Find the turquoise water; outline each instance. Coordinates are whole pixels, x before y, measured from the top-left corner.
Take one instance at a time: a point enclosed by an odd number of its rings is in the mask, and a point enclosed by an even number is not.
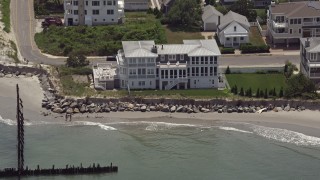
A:
[[[205,126],[186,124],[182,125],[176,124],[138,121],[134,122],[112,123],[106,124],[87,122],[74,122],[70,124],[52,124],[43,122],[39,123],[28,123],[25,129],[25,164],[30,168],[35,168],[38,164],[43,168],[50,168],[54,163],[56,167],[65,167],[65,165],[78,165],[82,163],[85,167],[95,162],[105,166],[111,163],[119,166],[119,173],[83,176],[30,177],[22,179],[35,180],[45,179],[60,180],[79,179],[83,180],[90,179],[98,180],[103,179],[117,179],[121,180],[128,179],[134,180],[147,179],[184,179],[188,180],[203,179],[320,179],[320,139],[292,131],[248,124],[231,123],[215,124],[211,126]],[[13,122],[0,117],[0,168],[16,167],[16,128]]]

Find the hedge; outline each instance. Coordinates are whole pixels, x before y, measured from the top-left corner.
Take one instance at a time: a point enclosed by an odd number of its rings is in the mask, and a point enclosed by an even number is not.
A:
[[[242,54],[251,53],[267,53],[271,52],[268,50],[270,50],[270,46],[266,45],[257,46],[244,44],[240,46],[240,49]]]
[[[222,49],[221,47],[221,54],[234,54],[235,53],[235,49],[233,48],[227,48],[223,47]]]

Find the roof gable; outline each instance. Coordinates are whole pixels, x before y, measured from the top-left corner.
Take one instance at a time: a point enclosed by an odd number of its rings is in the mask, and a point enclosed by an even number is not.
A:
[[[218,16],[222,17],[224,15],[221,13],[212,6],[210,5],[208,5],[203,8],[202,20],[204,21],[206,20],[212,16]]]
[[[228,13],[221,18],[221,23],[218,28],[221,30],[222,30],[227,27],[230,23],[235,22],[236,22],[242,25],[245,29],[249,29],[250,25],[250,23],[249,23],[247,18],[244,16],[239,14],[232,11],[229,11]]]

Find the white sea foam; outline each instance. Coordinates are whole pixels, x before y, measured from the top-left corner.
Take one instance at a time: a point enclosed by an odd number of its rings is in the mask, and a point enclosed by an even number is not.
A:
[[[266,127],[262,126],[252,125],[252,128],[255,134],[256,133],[258,135],[265,137],[265,138],[274,140],[287,143],[290,143],[303,146],[320,146],[320,138],[312,136],[305,135],[305,134],[285,129],[276,128]]]
[[[236,128],[230,127],[219,126],[218,128],[224,130],[229,131],[233,131],[245,133],[249,133],[252,134],[253,132],[242,130]]]
[[[16,125],[16,122],[10,119],[6,119],[2,118],[1,114],[0,117],[0,123],[1,123],[12,126],[12,125]]]
[[[108,130],[117,130],[116,128],[109,126],[106,125],[101,123],[96,122],[84,121],[74,121],[73,123],[68,126],[72,126],[77,125],[92,126],[97,126],[101,128],[101,129]]]

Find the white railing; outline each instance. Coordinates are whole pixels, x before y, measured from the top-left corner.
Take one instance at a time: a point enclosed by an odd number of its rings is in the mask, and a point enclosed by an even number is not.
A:
[[[303,22],[302,25],[305,26],[311,26],[320,25],[320,22]]]

